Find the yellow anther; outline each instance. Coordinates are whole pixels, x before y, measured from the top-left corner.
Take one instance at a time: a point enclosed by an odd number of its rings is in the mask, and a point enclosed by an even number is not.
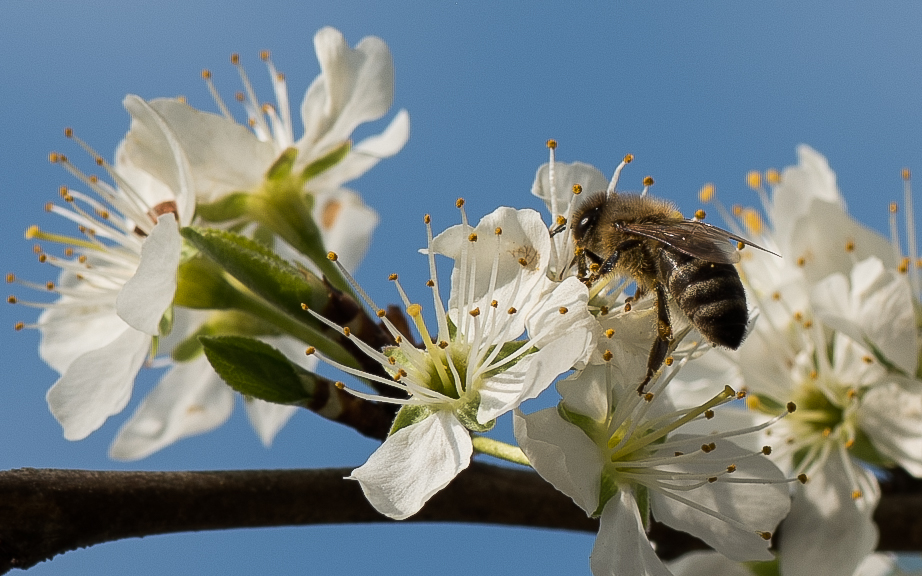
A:
[[[600,307],[599,313],[603,316],[608,314],[609,312],[609,307],[604,305]]]
[[[335,261],[334,262],[338,260],[338,255],[334,252],[330,251],[327,255],[328,260],[333,261]]]
[[[557,216],[555,220],[557,226],[563,226],[567,223],[567,219],[563,216]]]
[[[793,402],[789,402],[786,404],[786,408],[788,412],[788,413],[792,413],[796,411],[797,407],[795,403]]]
[[[705,411],[704,415],[707,420],[711,419],[715,416],[715,412],[713,410],[709,409]]]
[[[630,312],[632,308],[630,303],[626,303],[624,306],[624,311],[626,312]]]
[[[644,395],[644,400],[649,403],[650,401],[651,403],[654,398],[656,396],[652,393],[649,392]]]
[[[313,355],[316,351],[317,350],[313,347],[311,346],[305,349],[305,355]]]
[[[741,211],[740,216],[743,224],[752,235],[757,235],[761,234],[763,227],[763,223],[760,214],[755,210],[751,208],[746,208]]]
[[[568,312],[568,308],[564,307],[560,307],[558,310],[561,315],[565,314]]]
[[[518,263],[523,267],[527,267],[528,265],[528,261],[526,258],[522,257],[518,259]]]
[[[772,533],[770,532],[764,531],[760,531],[756,533],[762,538],[767,541],[772,539]]]
[[[391,281],[395,281],[398,279],[398,275],[396,273],[392,273],[388,276],[388,280]]]
[[[552,150],[557,148],[557,141],[553,139],[549,139],[546,143],[547,148],[552,149]]]
[[[425,214],[424,217],[424,223],[427,224],[431,223],[431,217],[429,214]]]
[[[264,61],[268,61],[270,56],[270,52],[267,50],[264,50],[260,51],[260,59]]]
[[[671,366],[674,362],[674,360],[672,356],[668,357],[664,360],[664,364],[667,366]]]
[[[771,168],[766,171],[765,176],[766,181],[771,185],[775,185],[779,184],[781,180],[781,176],[778,170]]]
[[[351,331],[349,327],[344,327],[343,330],[343,334],[348,337],[349,336],[351,335]]]
[[[459,197],[456,201],[456,206],[457,208],[461,208],[465,203],[465,201],[463,198]]]
[[[238,65],[239,63],[239,54],[235,53],[232,53],[230,59],[231,63],[234,65]]]
[[[471,233],[468,238],[469,241],[472,242],[476,242],[478,239],[478,237],[476,233]]]
[[[211,79],[212,75],[211,71],[207,69],[203,69],[201,73],[202,78],[206,80]]]
[[[771,446],[766,445],[764,446],[763,446],[761,450],[762,454],[767,456],[772,454],[772,450]]]
[[[611,338],[612,338],[615,333],[615,330],[611,328],[610,328],[605,331],[605,336],[610,339]]]
[[[12,273],[8,273],[6,276],[6,281],[7,283],[11,283],[15,282],[15,275]]]
[[[439,348],[444,349],[448,347],[449,345],[450,344],[446,341],[443,340],[438,343]]]
[[[334,385],[337,389],[342,390],[345,388],[345,384],[344,383],[340,381],[336,381],[334,384]]]
[[[726,467],[728,468],[726,469],[728,473],[733,473],[735,472],[737,468],[735,464],[732,464]]]
[[[574,184],[572,187],[572,192],[574,195],[578,195],[582,193],[583,189],[581,185],[579,184]]]
[[[495,234],[497,235],[501,235],[502,233],[502,228],[500,227],[496,227],[494,231]]]
[[[72,138],[73,136],[73,132],[72,128],[68,127],[67,126],[64,130],[64,136],[68,138]]]
[[[796,263],[798,267],[804,267],[806,263],[806,258],[802,256],[797,259]]]
[[[855,500],[862,499],[863,495],[862,491],[855,489],[851,494],[852,499]]]
[[[384,318],[386,315],[386,311],[382,309],[380,309],[376,311],[376,315],[380,318]]]
[[[435,282],[431,279],[430,279],[426,281],[426,286],[431,288],[435,286]]]
[[[751,171],[747,173],[746,178],[747,185],[754,190],[759,190],[762,186],[762,179],[761,174],[757,171]]]
[[[654,183],[654,179],[650,176],[646,176],[643,180],[643,185],[646,186],[652,186]]]
[[[855,244],[853,240],[847,240],[845,246],[845,251],[849,253],[854,252],[855,248]]]
[[[910,172],[909,168],[903,168],[901,171],[901,176],[903,180],[909,180],[911,175]]]
[[[511,315],[517,313],[517,309],[513,307],[510,307],[507,311],[508,314]]]
[[[806,474],[802,473],[797,476],[797,480],[803,484],[804,484],[808,481],[808,477]]]
[[[627,164],[631,163],[635,157],[631,154],[626,154],[623,159],[623,162]]]
[[[22,322],[18,322],[14,324],[14,330],[19,331],[21,331],[24,327],[24,323]]]
[[[480,315],[480,311],[479,307],[470,311],[469,313],[472,317],[476,317]]]
[[[707,203],[711,202],[714,198],[716,194],[716,189],[714,183],[706,183],[700,188],[698,196],[699,200],[703,203]]]
[[[898,206],[896,202],[891,202],[889,205],[889,212],[894,214],[898,212]]]
[[[710,477],[706,480],[710,483],[714,483],[719,479],[716,477]]]
[[[7,297],[7,302],[11,304],[16,304],[17,302],[17,300],[15,296],[11,295]]]
[[[606,362],[611,360],[613,358],[613,354],[610,350],[606,350],[603,354],[603,358]]]
[[[704,220],[706,216],[706,212],[701,209],[699,209],[695,211],[694,217],[699,220]]]
[[[498,304],[498,301],[494,299],[494,300],[491,301],[490,306],[494,308],[497,308]]]

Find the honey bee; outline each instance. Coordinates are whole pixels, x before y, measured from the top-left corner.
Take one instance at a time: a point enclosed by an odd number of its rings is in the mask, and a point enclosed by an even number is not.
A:
[[[749,315],[743,286],[734,264],[740,260],[740,255],[732,241],[770,252],[730,232],[697,220],[686,219],[671,202],[637,194],[608,193],[603,191],[589,197],[574,209],[570,226],[576,248],[573,262],[577,265],[578,277],[589,286],[612,274],[630,276],[636,284],[637,292],[629,301],[638,299],[650,292],[654,293],[657,316],[657,334],[648,359],[646,376],[637,389],[640,394],[664,363],[674,337],[668,302],[670,295],[691,324],[712,345],[735,349],[740,346],[746,334]]]

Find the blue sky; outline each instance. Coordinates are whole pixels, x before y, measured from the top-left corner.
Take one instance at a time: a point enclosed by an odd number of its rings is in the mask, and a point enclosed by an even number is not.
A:
[[[426,241],[421,215],[431,212],[436,229],[456,223],[455,198],[465,196],[469,215],[475,219],[501,205],[539,208],[529,193],[536,168],[546,160],[545,139],[559,140],[558,160],[590,162],[609,174],[626,152],[636,157],[622,177],[622,187],[639,189],[646,174],[657,180],[651,193],[675,200],[687,214],[696,210],[700,185],[713,181],[724,203],[756,203],[743,178],[750,169],[781,168],[795,162],[795,145],[806,142],[827,156],[853,215],[884,232],[888,203],[901,197],[900,168],[922,169],[922,61],[918,33],[922,4],[906,2],[860,3],[832,10],[817,2],[585,2],[574,8],[551,2],[281,2],[137,2],[0,0],[0,223],[3,270],[37,281],[53,280],[54,270],[37,263],[22,233],[28,225],[53,222],[42,208],[71,177],[46,159],[52,149],[78,158],[81,154],[62,134],[66,126],[109,157],[129,125],[120,101],[129,92],[146,98],[183,95],[197,108],[214,109],[199,72],[207,67],[227,99],[239,86],[228,56],[237,51],[264,100],[271,95],[258,51],[268,48],[287,79],[295,103],[319,70],[313,53],[312,34],[326,24],[341,29],[351,44],[370,34],[389,42],[396,66],[396,105],[411,112],[412,136],[405,150],[352,184],[383,217],[358,278],[378,302],[396,301],[386,274],[399,271],[407,286],[421,286],[427,277],[424,259],[415,252]],[[507,575],[587,570],[593,536],[527,529],[411,524],[268,529],[133,539],[69,553],[32,569],[33,574],[350,574],[503,572]],[[65,442],[43,399],[56,375],[37,358],[37,332],[13,332],[14,321],[35,319],[32,310],[7,305],[0,316],[0,360],[5,378],[0,393],[0,468],[41,467],[160,470],[347,466],[361,464],[376,444],[306,413],[297,415],[268,450],[261,446],[239,409],[229,423],[213,433],[179,443],[135,464],[113,462],[105,454],[114,433],[155,381],[151,373],[140,379],[130,406],[84,442]],[[363,128],[359,136],[381,130],[383,122]]]

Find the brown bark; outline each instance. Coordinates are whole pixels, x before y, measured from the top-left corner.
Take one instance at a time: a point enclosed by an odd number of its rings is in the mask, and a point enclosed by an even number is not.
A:
[[[124,472],[44,469],[18,469],[0,473],[0,574],[15,568],[26,568],[66,551],[125,538],[177,532],[272,526],[389,522],[368,504],[356,482],[343,479],[351,469],[184,472]],[[599,522],[588,518],[573,502],[530,471],[475,463],[407,522],[458,522],[551,528],[595,532]],[[922,495],[915,486],[892,486],[877,508],[876,519],[880,528],[880,549],[895,551],[922,551]],[[663,558],[671,558],[705,546],[691,536],[655,523],[650,534]]]

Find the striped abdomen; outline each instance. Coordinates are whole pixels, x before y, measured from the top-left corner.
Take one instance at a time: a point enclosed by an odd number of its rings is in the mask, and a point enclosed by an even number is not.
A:
[[[735,267],[730,264],[714,263],[699,259],[670,248],[663,248],[660,258],[660,272],[668,291],[691,322],[711,344],[736,349],[743,342],[748,322],[748,314],[744,289]]]

